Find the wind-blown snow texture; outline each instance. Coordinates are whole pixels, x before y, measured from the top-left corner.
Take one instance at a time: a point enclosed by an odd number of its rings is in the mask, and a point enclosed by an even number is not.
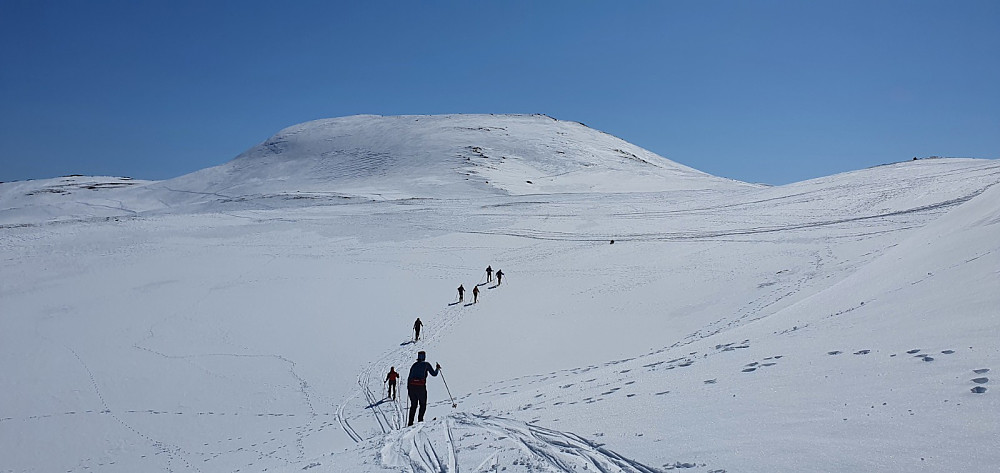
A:
[[[991,378],[1000,364],[1000,162],[990,160],[932,159],[893,164],[779,187],[751,185],[706,175],[584,126],[540,116],[472,116],[348,117],[293,126],[226,164],[163,182],[82,176],[0,184],[0,472],[103,471],[507,472],[994,471],[1000,462],[1000,403]],[[441,365],[457,409],[440,378],[430,378],[427,422],[405,428],[405,386],[398,401],[386,400],[383,381],[391,365],[405,375],[419,349]],[[456,302],[458,284],[481,290],[479,303]],[[503,285],[485,281],[485,266],[504,270]],[[413,343],[411,328],[416,316],[425,323],[422,340]]]

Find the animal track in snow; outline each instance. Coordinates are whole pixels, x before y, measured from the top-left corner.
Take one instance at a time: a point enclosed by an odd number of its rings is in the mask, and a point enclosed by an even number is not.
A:
[[[684,462],[676,462],[673,464],[664,464],[663,467],[665,470],[684,469],[694,468],[698,466],[698,465],[694,463]]]

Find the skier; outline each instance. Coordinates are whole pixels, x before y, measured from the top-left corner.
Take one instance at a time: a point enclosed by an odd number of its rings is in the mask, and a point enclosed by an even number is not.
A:
[[[491,282],[492,281],[492,277],[493,271],[490,265],[488,265],[487,269],[486,267],[487,282]]]
[[[473,290],[472,293],[474,297],[474,302],[472,303],[477,303],[478,301],[478,296],[480,291],[479,290],[477,285]]]
[[[416,420],[423,423],[423,419],[426,409],[427,398],[426,381],[428,373],[436,377],[441,367],[439,363],[432,367],[429,362],[425,361],[426,355],[425,351],[419,351],[416,362],[411,367],[408,377],[407,384],[408,396],[410,401],[408,426],[412,426],[419,406],[419,415]]]
[[[415,332],[415,334],[414,341],[415,341],[419,340],[420,332],[422,325],[423,325],[421,321],[418,317],[414,323],[413,328]]]
[[[463,285],[460,284],[460,285],[457,290],[458,290],[458,302],[462,302],[464,299],[464,294],[465,290]]]
[[[502,270],[497,270],[496,274],[497,282],[497,286],[501,285],[503,273]]]
[[[396,391],[397,380],[399,376],[398,372],[394,371],[394,367],[391,367],[385,381],[388,385],[388,393],[387,398],[391,398],[392,400],[396,400]]]

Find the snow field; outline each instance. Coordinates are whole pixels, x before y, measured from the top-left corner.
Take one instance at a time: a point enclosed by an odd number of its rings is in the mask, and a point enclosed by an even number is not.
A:
[[[770,189],[730,182],[664,163],[602,135],[544,117],[437,118],[431,130],[400,129],[401,119],[359,118],[294,126],[228,165],[170,181],[68,194],[46,192],[44,201],[19,197],[60,181],[0,184],[0,327],[0,471],[435,471],[609,471],[992,471],[999,460],[1000,411],[990,377],[997,366],[1000,257],[1000,164],[981,160],[929,160],[901,163]],[[440,378],[430,378],[427,422],[404,429],[405,385],[397,402],[384,400],[383,378],[391,365],[404,376],[419,349],[441,365],[458,407],[453,409]],[[483,284],[479,304],[468,304],[488,265],[505,272],[503,285]],[[411,327],[416,316],[425,323],[422,340],[413,344]],[[627,177],[648,167],[637,193]],[[558,146],[574,157],[567,164],[551,158]],[[526,137],[514,144],[492,137],[499,132]],[[455,304],[459,283],[468,289],[465,303]],[[484,157],[446,154],[458,149]],[[89,205],[114,200],[118,207]]]

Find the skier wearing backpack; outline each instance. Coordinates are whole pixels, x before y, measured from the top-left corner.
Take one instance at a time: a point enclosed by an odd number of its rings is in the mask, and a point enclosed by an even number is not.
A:
[[[415,332],[415,334],[414,341],[415,341],[419,340],[420,332],[422,325],[423,325],[421,321],[418,317],[414,323],[413,328]]]
[[[497,270],[496,274],[497,282],[497,286],[501,285],[503,273],[502,270]]]
[[[458,302],[463,302],[464,298],[464,294],[465,290],[463,285],[460,284],[460,285],[457,290],[458,290]]]
[[[474,287],[474,288],[472,292],[474,299],[473,303],[477,303],[478,301],[478,296],[480,292],[478,288],[478,286]]]
[[[419,351],[416,362],[412,365],[408,376],[407,387],[408,395],[410,403],[409,411],[408,426],[412,426],[419,406],[419,414],[417,418],[417,422],[423,422],[427,401],[426,379],[428,374],[436,377],[441,367],[439,363],[432,367],[430,363],[425,360],[427,354],[423,351]]]
[[[493,271],[490,265],[488,265],[487,269],[486,267],[487,282],[491,282],[492,281]]]

